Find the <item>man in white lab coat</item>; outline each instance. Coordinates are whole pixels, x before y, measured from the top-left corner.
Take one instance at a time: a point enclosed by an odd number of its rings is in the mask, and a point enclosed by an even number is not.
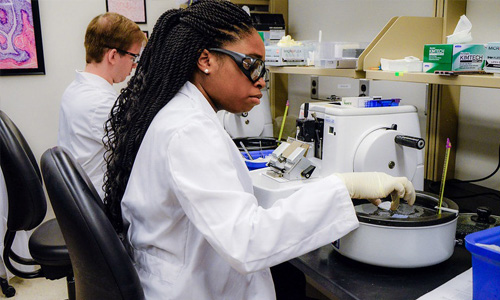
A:
[[[334,241],[359,226],[350,197],[379,198],[394,192],[411,203],[415,198],[413,186],[406,178],[395,178],[381,173],[338,174],[310,184],[267,209],[260,207],[254,195],[250,175],[239,151],[218,120],[215,112],[222,109],[235,113],[247,112],[260,102],[261,90],[265,85],[264,44],[245,12],[229,1],[199,1],[186,9],[168,11],[159,18],[135,74],[113,108],[114,113],[108,123],[106,145],[110,150],[105,185],[105,203],[110,218],[117,231],[125,233],[147,299],[187,299],[269,300],[276,299],[270,267],[313,250]]]
[[[116,13],[107,13],[96,17],[88,25],[85,37],[86,63],[84,71],[76,71],[76,78],[67,88],[62,97],[59,120],[58,145],[65,147],[70,151],[88,174],[98,193],[103,199],[104,193],[102,188],[105,163],[104,158],[104,148],[102,140],[104,136],[104,126],[113,105],[118,95],[112,84],[124,81],[138,62],[140,51],[146,41],[146,37],[137,24],[125,17]]]

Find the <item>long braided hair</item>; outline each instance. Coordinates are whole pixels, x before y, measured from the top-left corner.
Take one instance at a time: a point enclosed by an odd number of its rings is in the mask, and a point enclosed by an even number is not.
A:
[[[104,178],[104,184],[106,212],[117,232],[122,232],[123,228],[121,209],[121,201],[140,145],[150,124],[155,116],[177,93],[187,81],[191,79],[197,67],[197,59],[203,50],[213,47],[220,47],[226,44],[234,42],[251,33],[253,28],[249,15],[235,5],[225,0],[204,0],[196,3],[185,9],[174,9],[166,11],[158,20],[154,27],[152,34],[143,52],[135,73],[126,87],[122,91],[114,105],[105,126],[105,135],[103,139],[106,151],[105,156],[107,168]]]

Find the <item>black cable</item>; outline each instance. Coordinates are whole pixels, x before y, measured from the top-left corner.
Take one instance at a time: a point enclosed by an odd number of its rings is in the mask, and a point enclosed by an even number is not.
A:
[[[499,146],[499,154],[498,164],[495,170],[489,175],[485,177],[479,179],[467,180],[457,180],[463,183],[469,183],[483,181],[491,177],[497,173],[500,168],[500,144]]]

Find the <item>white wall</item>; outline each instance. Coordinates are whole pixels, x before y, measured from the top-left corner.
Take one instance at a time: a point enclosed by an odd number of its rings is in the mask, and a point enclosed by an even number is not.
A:
[[[482,178],[488,175],[494,171],[499,162],[500,126],[500,85],[498,89],[461,87],[461,95],[458,134],[456,167],[455,172],[455,177],[462,180]],[[466,14],[472,24],[472,35],[474,43],[500,42],[500,17],[500,6],[498,0],[468,0]],[[491,178],[476,184],[500,190],[500,172]]]
[[[317,0],[311,1],[289,0],[289,32],[295,40],[317,40],[319,31],[321,28],[323,41],[370,41],[392,16],[433,16],[433,0]],[[457,146],[456,179],[473,179],[486,176],[494,170],[498,163],[498,149],[500,141],[500,89],[462,87],[461,97]],[[472,35],[475,43],[485,43],[491,41],[500,41],[500,24],[498,0],[468,0],[467,15],[473,25]],[[372,81],[370,95],[378,95],[386,97],[401,97],[405,103],[418,107],[421,131],[425,131],[425,84],[378,81]],[[326,97],[332,94],[340,96],[355,96],[358,91],[358,80],[346,78],[320,77],[320,97]],[[310,80],[309,76],[291,75],[289,81],[290,114],[297,114],[301,103],[309,100],[309,90]],[[477,184],[500,190],[500,173],[492,178]]]

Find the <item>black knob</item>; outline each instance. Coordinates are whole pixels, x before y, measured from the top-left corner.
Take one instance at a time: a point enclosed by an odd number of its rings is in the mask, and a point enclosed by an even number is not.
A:
[[[409,136],[403,135],[396,135],[395,140],[396,143],[401,145],[404,146],[414,148],[420,150],[424,148],[425,144],[425,143],[424,139],[416,137]]]
[[[301,172],[301,175],[307,179],[310,178],[316,167],[313,165],[311,165],[305,169]]]
[[[479,223],[493,224],[496,222],[494,218],[490,217],[491,213],[491,209],[489,207],[481,206],[476,209],[476,212],[477,216],[472,216],[471,219],[473,221]]]

